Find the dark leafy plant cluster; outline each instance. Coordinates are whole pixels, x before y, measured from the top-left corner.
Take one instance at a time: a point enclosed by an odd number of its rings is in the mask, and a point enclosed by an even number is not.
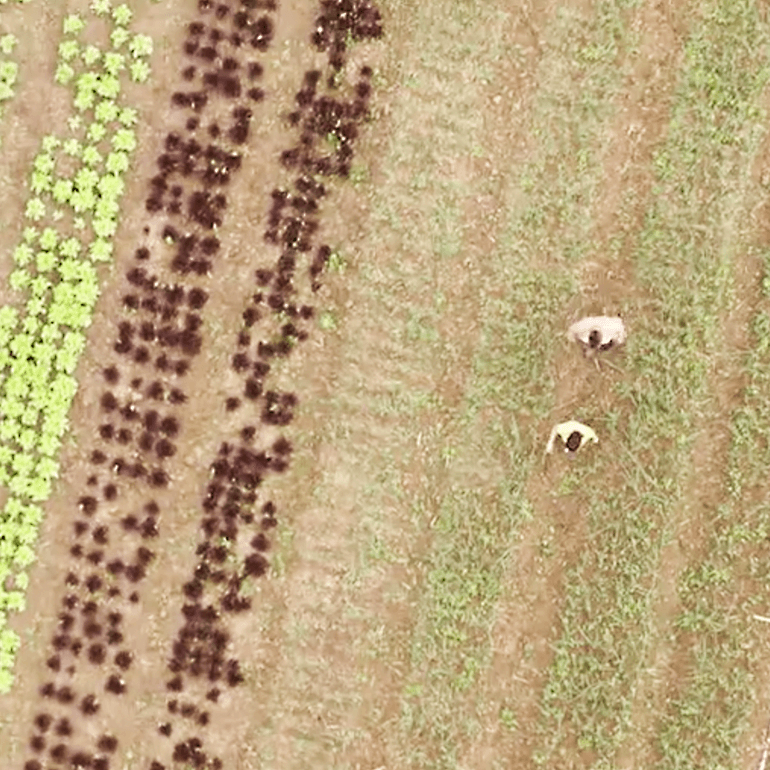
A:
[[[318,291],[322,272],[335,257],[329,245],[312,245],[319,227],[320,202],[328,194],[323,178],[346,175],[359,125],[368,117],[371,69],[363,67],[347,101],[332,94],[341,88],[333,76],[322,83],[321,71],[307,72],[296,98],[299,110],[288,118],[290,126],[299,126],[297,145],[281,155],[285,166],[301,168],[291,191],[274,188],[264,240],[281,248],[275,266],[255,270],[257,289],[250,297],[243,312],[243,323],[231,359],[231,367],[243,380],[242,392],[225,398],[225,412],[234,413],[250,402],[257,404],[264,432],[288,425],[293,419],[298,397],[268,388],[267,379],[277,359],[289,354],[299,341],[308,338],[308,326],[315,317],[314,308],[299,301],[298,275],[307,277],[311,293]],[[174,720],[185,719],[199,725],[208,724],[212,704],[219,699],[221,682],[232,688],[245,679],[237,659],[225,655],[230,637],[226,616],[250,609],[249,585],[268,571],[269,531],[278,524],[276,505],[270,501],[259,504],[259,492],[269,475],[287,470],[293,445],[282,435],[264,447],[263,431],[252,423],[239,428],[236,440],[223,442],[210,467],[210,479],[202,502],[201,541],[197,548],[198,563],[184,587],[186,600],[181,611],[183,621],[172,647],[167,683],[169,720],[159,727],[162,735],[175,733]],[[202,767],[210,761],[201,745],[175,744],[173,761],[187,761]],[[254,340],[256,328],[276,328],[265,338]],[[339,44],[328,42],[329,56],[340,57]],[[328,152],[330,133],[340,141]],[[328,65],[332,72],[339,70],[336,59]],[[323,6],[331,14],[333,2]],[[157,759],[151,768],[162,770]],[[297,272],[303,261],[307,270]]]

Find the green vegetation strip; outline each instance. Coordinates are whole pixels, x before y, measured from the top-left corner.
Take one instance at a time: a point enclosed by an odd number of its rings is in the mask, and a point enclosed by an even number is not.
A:
[[[16,62],[10,59],[2,58],[0,61],[0,105],[14,96],[14,88],[18,73],[18,66]],[[13,34],[8,33],[0,36],[0,52],[7,57],[11,54],[18,41]]]
[[[660,770],[703,767],[725,770],[739,766],[739,742],[750,725],[749,719],[756,704],[763,702],[763,692],[758,692],[754,674],[760,662],[758,658],[767,630],[764,619],[770,610],[770,565],[766,557],[770,526],[770,484],[766,476],[770,453],[767,440],[767,427],[770,423],[770,252],[764,252],[763,301],[751,321],[753,347],[746,357],[745,369],[749,379],[741,406],[735,411],[731,422],[732,440],[728,464],[729,496],[712,511],[710,547],[699,564],[689,567],[682,576],[678,588],[683,610],[677,620],[677,641],[690,652],[690,673],[659,722]]]
[[[592,496],[589,513],[591,547],[569,579],[562,633],[543,696],[542,744],[535,759],[547,766],[557,754],[574,766],[578,749],[589,749],[585,763],[607,768],[630,725],[632,696],[649,651],[654,578],[673,514],[682,507],[682,487],[690,470],[693,431],[709,394],[708,358],[721,342],[719,323],[731,301],[731,268],[741,243],[736,235],[741,220],[743,193],[760,129],[756,102],[767,79],[767,29],[751,0],[724,0],[702,8],[704,18],[686,46],[685,68],[677,91],[665,147],[656,159],[657,184],[635,256],[638,286],[650,296],[654,313],[636,318],[626,358],[632,378],[618,390],[618,396],[632,407],[613,453],[625,462],[625,478],[612,493],[602,490]],[[720,763],[734,748],[735,730],[723,731],[699,731],[700,748],[713,762],[667,757],[661,767],[735,767]],[[741,700],[741,674],[733,671],[720,698]],[[681,737],[676,728],[672,732],[666,743],[672,748]],[[698,700],[683,703],[676,719],[685,719],[686,707]],[[698,696],[702,680],[694,684],[693,696]],[[699,719],[691,712],[691,725]]]
[[[598,2],[589,16],[565,9],[545,31],[545,51],[538,72],[539,90],[532,120],[536,143],[523,170],[506,169],[503,199],[510,206],[500,249],[484,257],[479,294],[483,299],[481,335],[461,417],[444,432],[451,444],[443,458],[447,469],[441,477],[438,511],[427,495],[422,505],[436,516],[411,651],[411,673],[403,694],[401,737],[403,764],[413,767],[455,767],[480,726],[479,717],[488,710],[478,683],[491,658],[490,635],[517,531],[533,514],[524,489],[528,477],[540,460],[544,439],[532,430],[532,418],[544,418],[553,407],[552,361],[562,342],[561,309],[577,289],[569,271],[560,266],[541,270],[540,265],[577,262],[585,253],[593,224],[589,215],[602,169],[595,156],[605,122],[614,114],[614,101],[625,73],[618,65],[618,51],[632,43],[626,26],[633,3]],[[490,480],[479,490],[479,462]]]
[[[111,9],[108,2],[93,2],[94,13],[109,13],[111,50],[77,41],[86,23],[74,14],[64,19],[64,37],[60,43],[56,82],[73,86],[75,114],[69,120],[70,135],[63,139],[50,135],[42,140],[42,150],[33,160],[23,242],[12,251],[15,268],[8,280],[23,307],[22,313],[10,306],[0,308],[0,478],[10,494],[0,514],[0,692],[6,692],[12,684],[11,664],[20,638],[6,626],[8,612],[23,610],[28,579],[25,570],[34,560],[38,527],[43,515],[39,504],[49,498],[52,480],[58,475],[58,455],[77,384],[73,376],[85,343],[84,329],[89,326],[99,290],[96,263],[111,260],[124,179],[136,141],[132,126],[138,118],[135,110],[120,103],[121,75],[128,71],[134,81],[145,81],[150,70],[146,60],[153,42],[145,35],[132,35],[127,28],[133,12],[124,4]]]

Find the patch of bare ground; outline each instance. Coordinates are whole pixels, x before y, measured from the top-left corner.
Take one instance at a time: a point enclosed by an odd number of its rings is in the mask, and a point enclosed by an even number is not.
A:
[[[568,470],[558,455],[528,482],[527,490],[536,516],[522,532],[505,582],[509,589],[508,598],[501,604],[493,631],[494,656],[483,688],[488,720],[468,756],[467,766],[482,766],[503,756],[509,766],[528,767],[538,739],[539,698],[552,657],[552,643],[558,633],[559,596],[563,594],[564,573],[587,546],[583,495],[556,492]],[[627,320],[638,302],[633,283],[633,267],[623,255],[633,249],[634,233],[640,228],[652,183],[650,164],[653,152],[664,137],[672,89],[681,57],[681,46],[686,25],[687,4],[648,2],[636,13],[630,27],[641,32],[640,46],[626,69],[630,68],[614,118],[608,129],[606,149],[601,153],[602,179],[598,200],[594,204],[593,253],[578,266],[580,295],[564,309],[563,328],[581,315],[621,313]],[[582,361],[577,351],[572,350],[555,366],[556,402],[552,423],[573,418],[575,409],[590,404],[590,414],[601,424],[602,415],[617,410],[612,391],[622,376],[622,354],[608,357],[599,372],[590,361]],[[622,477],[619,463],[601,460],[601,479],[588,482],[610,487]],[[500,716],[505,708],[515,713],[516,727],[513,731]],[[552,425],[542,424],[540,432],[546,437]]]

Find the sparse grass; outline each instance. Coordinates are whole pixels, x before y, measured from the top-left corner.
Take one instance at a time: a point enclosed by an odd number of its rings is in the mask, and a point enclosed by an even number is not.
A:
[[[770,511],[766,503],[768,488],[765,459],[767,451],[766,432],[770,398],[770,342],[764,332],[768,317],[770,254],[764,253],[763,301],[751,320],[753,347],[746,356],[745,370],[748,378],[741,405],[734,411],[731,427],[732,438],[726,476],[726,500],[711,511],[709,548],[702,562],[683,573],[678,587],[683,606],[676,623],[680,644],[692,648],[692,671],[660,725],[660,769],[705,767],[735,768],[741,739],[745,737],[753,707],[761,698],[755,678],[764,628],[753,619],[753,613],[763,614],[767,606],[767,581],[770,576],[763,547],[770,532]]]
[[[621,4],[601,3],[595,17],[569,12],[546,31],[547,51],[542,60],[541,85],[532,120],[538,144],[523,169],[509,170],[502,199],[510,206],[499,249],[484,258],[480,281],[483,295],[480,337],[473,360],[473,372],[463,397],[462,409],[449,426],[447,444],[457,450],[448,458],[436,457],[434,475],[444,458],[446,483],[436,503],[426,496],[425,509],[431,520],[432,546],[428,554],[411,649],[411,670],[402,698],[399,763],[413,767],[452,768],[460,765],[462,753],[479,734],[486,707],[477,683],[491,661],[490,634],[517,531],[534,516],[524,485],[543,449],[532,430],[531,418],[544,418],[552,409],[554,384],[550,367],[559,339],[558,321],[564,304],[577,288],[564,266],[582,256],[592,222],[586,214],[597,187],[599,169],[593,160],[600,128],[613,111],[611,99],[623,75],[612,54],[574,67],[582,75],[583,100],[574,98],[569,74],[555,73],[583,44],[610,48],[628,40]],[[439,260],[453,253],[453,243],[443,223],[451,218],[452,198],[434,213]],[[508,731],[516,724],[512,710],[502,710],[499,722]],[[423,193],[432,189],[430,175],[413,175]]]
[[[575,747],[592,750],[593,761],[609,762],[629,729],[633,689],[647,660],[655,573],[669,526],[674,528],[689,465],[695,424],[704,415],[709,385],[709,355],[720,346],[719,324],[731,301],[731,265],[742,246],[741,215],[745,186],[756,142],[756,102],[767,77],[766,30],[751,2],[721,2],[704,9],[704,19],[687,43],[685,68],[678,87],[666,144],[657,157],[657,185],[634,258],[639,288],[650,296],[656,313],[637,327],[626,358],[633,378],[617,389],[629,412],[621,424],[618,453],[626,464],[625,478],[611,493],[604,489],[590,501],[591,548],[568,579],[567,600],[561,619],[563,628],[543,698],[543,743],[536,759],[546,764],[556,755],[576,766]],[[717,697],[716,678],[704,669],[697,675],[692,697],[662,720],[665,757],[660,767],[729,767],[736,737],[733,704],[747,692],[745,668],[725,673],[723,697]],[[704,764],[688,753],[692,745],[683,740],[688,719],[700,724],[704,692],[724,706],[722,726],[713,720],[697,731],[698,756],[710,758]],[[707,208],[695,201],[712,200]],[[700,655],[703,664],[715,657]]]

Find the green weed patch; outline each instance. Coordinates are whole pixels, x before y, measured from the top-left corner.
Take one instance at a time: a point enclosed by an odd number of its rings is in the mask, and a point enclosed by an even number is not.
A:
[[[650,295],[655,312],[638,323],[626,357],[633,378],[618,388],[618,395],[630,410],[616,452],[626,463],[625,480],[615,492],[592,497],[589,514],[592,547],[569,579],[562,634],[543,697],[542,746],[535,759],[546,764],[557,754],[575,761],[575,748],[586,751],[584,763],[607,767],[630,727],[632,693],[647,658],[656,567],[669,529],[676,526],[670,515],[682,504],[682,486],[689,469],[693,434],[709,389],[708,355],[720,344],[719,323],[732,298],[731,265],[741,242],[737,235],[741,201],[759,127],[756,103],[767,79],[766,30],[751,2],[723,3],[704,9],[704,19],[687,43],[685,65],[676,94],[667,141],[656,160],[657,183],[634,259],[638,285]],[[702,739],[717,744],[724,736],[702,733]]]
[[[749,725],[750,712],[761,699],[755,680],[759,636],[766,628],[753,617],[755,613],[765,616],[768,598],[766,587],[770,575],[765,556],[765,545],[770,532],[770,507],[766,503],[768,492],[766,473],[768,454],[766,435],[770,412],[770,338],[767,333],[770,328],[770,254],[764,253],[763,301],[751,320],[752,348],[746,357],[745,368],[748,378],[741,406],[734,411],[731,423],[732,438],[726,476],[726,499],[711,512],[709,548],[702,562],[689,568],[681,577],[678,591],[683,608],[676,622],[678,643],[690,652],[692,670],[659,725],[660,769],[709,767],[727,770],[737,765],[739,743]]]

